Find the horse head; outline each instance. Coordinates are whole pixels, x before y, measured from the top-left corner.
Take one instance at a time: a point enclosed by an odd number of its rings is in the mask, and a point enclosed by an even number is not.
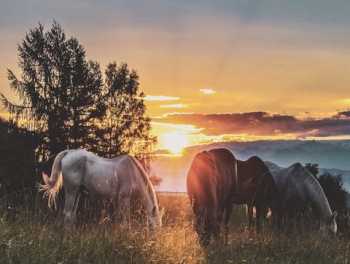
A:
[[[337,225],[336,221],[337,213],[335,210],[331,215],[331,216],[326,219],[321,224],[320,231],[321,229],[322,234],[327,235],[329,234],[336,235],[337,231]]]
[[[155,205],[148,213],[148,217],[149,225],[151,229],[156,229],[154,228],[161,227],[162,225],[162,220],[164,213],[164,209],[161,209],[161,211],[157,205]]]

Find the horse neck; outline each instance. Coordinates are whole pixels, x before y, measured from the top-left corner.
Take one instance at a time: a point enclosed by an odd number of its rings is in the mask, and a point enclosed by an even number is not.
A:
[[[149,179],[146,172],[145,171],[141,164],[133,157],[131,157],[132,160],[134,164],[137,168],[139,172],[140,177],[141,177],[140,181],[142,185],[142,190],[144,198],[144,200],[143,198],[145,208],[147,208],[147,211],[152,211],[154,207],[158,208],[158,204],[156,195],[154,189],[152,188],[152,184]]]
[[[142,189],[143,189],[143,191],[145,199],[143,199],[144,201],[144,205],[147,209],[151,211],[153,208],[158,206],[157,199],[156,195],[155,194],[154,190],[152,190],[148,184],[150,184],[150,183],[142,181],[144,185]]]
[[[322,188],[315,178],[314,180],[311,176],[306,179],[306,180],[312,187],[313,185],[311,192],[310,190],[311,197],[310,197],[313,202],[315,207],[316,207],[318,212],[323,219],[324,220],[328,219],[331,217],[332,213],[328,200]]]

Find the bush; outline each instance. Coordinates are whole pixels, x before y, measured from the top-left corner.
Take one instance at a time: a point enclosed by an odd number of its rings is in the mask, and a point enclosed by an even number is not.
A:
[[[36,171],[36,162],[35,151],[39,137],[35,134],[24,129],[21,129],[10,123],[0,119],[0,186],[1,184],[0,192],[0,196],[8,196],[10,201],[14,203],[19,203],[24,197],[24,192],[32,194],[36,193],[35,189],[37,181],[39,180]]]

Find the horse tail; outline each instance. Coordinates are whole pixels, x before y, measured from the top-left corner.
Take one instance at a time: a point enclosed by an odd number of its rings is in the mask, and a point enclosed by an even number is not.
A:
[[[56,208],[56,199],[58,192],[62,187],[63,183],[62,174],[62,167],[61,162],[62,160],[69,151],[70,150],[67,150],[60,152],[56,157],[53,164],[50,179],[46,173],[42,172],[42,176],[44,183],[45,184],[39,184],[39,191],[40,191],[44,192],[44,197],[48,197],[48,204],[49,208],[53,208],[52,207]]]

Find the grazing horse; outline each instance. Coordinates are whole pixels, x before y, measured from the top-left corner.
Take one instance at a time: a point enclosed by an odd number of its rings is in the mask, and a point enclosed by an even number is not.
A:
[[[128,155],[122,155],[112,159],[107,159],[99,157],[92,153],[82,149],[77,150],[66,150],[59,153],[56,157],[53,164],[50,178],[44,173],[42,174],[44,183],[40,188],[48,198],[48,203],[49,207],[55,206],[57,193],[63,186],[65,194],[65,202],[63,211],[65,224],[71,224],[75,222],[80,193],[81,188],[87,190],[90,195],[103,198],[111,202],[116,205],[117,210],[125,221],[130,215],[130,204],[133,197],[138,196],[140,197],[147,214],[150,227],[153,228],[161,225],[161,218],[159,210],[158,203],[153,186],[141,164],[133,157]]]
[[[194,228],[198,234],[200,243],[204,246],[208,245],[212,235],[216,237],[219,236],[220,226],[224,217],[227,224],[232,208],[232,197],[235,180],[235,169],[234,165],[236,160],[232,153],[226,149],[211,149],[213,150],[200,152],[195,156],[187,175],[187,190],[190,201],[195,217],[195,221]]]
[[[315,177],[305,168],[300,163],[296,163],[287,168],[282,168],[270,162],[265,162],[271,171],[281,195],[279,200],[280,204],[277,211],[272,213],[281,228],[282,221],[286,222],[291,219],[297,219],[306,209],[311,208],[313,213],[320,221],[320,230],[323,234],[330,233],[336,234],[337,230],[336,216],[336,212],[332,212],[327,198],[321,186]]]
[[[187,190],[195,217],[195,228],[198,234],[201,244],[206,245],[208,244],[212,235],[218,236],[223,221],[225,228],[225,235],[227,235],[228,226],[233,204],[247,204],[250,206],[256,206],[259,218],[265,208],[272,207],[277,194],[277,190],[268,169],[263,162],[257,157],[253,157],[247,161],[238,161],[230,151],[226,149],[212,149],[212,150],[200,152],[195,156],[187,175]],[[257,231],[260,230],[259,220],[257,222]]]
[[[234,190],[233,201],[236,204],[247,204],[248,208],[249,224],[250,228],[252,225],[253,207],[256,207],[256,229],[259,233],[261,229],[261,218],[265,217],[269,208],[271,209],[276,208],[279,195],[274,179],[265,163],[257,156],[254,156],[245,161],[237,160],[237,183]]]

